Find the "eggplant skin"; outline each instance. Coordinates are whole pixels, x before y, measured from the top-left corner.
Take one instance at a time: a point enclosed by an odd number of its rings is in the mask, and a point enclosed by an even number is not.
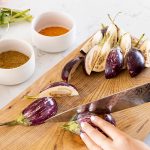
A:
[[[122,52],[121,53],[121,48],[119,47],[115,48],[113,48],[108,55],[106,60],[105,71],[105,75],[106,79],[109,79],[115,77],[119,74],[123,67],[124,62],[124,58]]]
[[[50,88],[60,86],[71,86],[75,89],[77,90],[77,89],[74,85],[61,81],[60,82],[56,82],[52,83],[45,88],[40,92],[42,92]]]
[[[50,118],[56,114],[58,109],[56,101],[53,98],[49,97],[44,97],[39,99],[38,99],[32,103],[26,108],[22,111],[22,115],[24,116],[25,120],[28,120],[30,126],[31,125],[38,125],[43,123]]]
[[[94,123],[92,123],[90,118],[92,117],[90,116],[98,116],[94,113],[90,112],[82,112],[84,113],[79,113],[77,116],[77,121],[80,125],[82,122],[86,122],[90,124],[95,127],[96,126],[92,124]],[[116,122],[114,118],[113,118],[111,114],[104,114],[103,116],[102,114],[102,118],[106,121],[112,124],[112,125],[116,126]]]
[[[114,118],[113,118],[111,114],[104,114],[104,117],[103,117],[105,121],[109,122],[110,123],[115,126],[116,126],[116,122]]]
[[[135,48],[131,48],[127,54],[126,57],[127,68],[131,77],[135,77],[137,75],[145,68],[145,63],[144,56],[142,54],[139,50]]]
[[[69,122],[63,125],[63,127],[64,129],[69,131],[71,132],[79,135],[81,132],[85,132],[83,131],[82,130],[80,125],[82,122],[86,122],[88,123],[96,129],[102,133],[107,136],[101,129],[91,122],[91,116],[97,116],[97,114],[87,111],[85,112],[79,113],[74,116]],[[114,118],[113,118],[111,114],[105,114],[100,116],[102,117],[102,118],[113,125],[116,126],[116,122]]]
[[[84,57],[79,57],[81,56],[77,57],[68,62],[64,67],[62,71],[61,77],[62,79],[63,80],[67,82],[69,81],[69,78],[71,75],[77,68],[83,61],[84,59]],[[73,69],[73,72],[72,71]]]

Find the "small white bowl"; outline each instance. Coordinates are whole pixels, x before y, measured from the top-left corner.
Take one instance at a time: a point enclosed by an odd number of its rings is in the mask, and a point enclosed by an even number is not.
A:
[[[60,52],[65,50],[70,47],[73,43],[75,39],[76,30],[75,23],[71,16],[63,12],[55,11],[51,11],[43,13],[42,14],[34,18],[32,24],[31,30],[32,34],[32,40],[34,45],[41,50],[54,53],[55,52]],[[45,28],[51,26],[60,26],[65,27],[70,30],[66,33],[62,35],[58,36],[46,36],[39,33],[39,31],[40,31]]]
[[[24,64],[18,67],[10,69],[6,69],[0,68],[0,84],[7,85],[13,85],[21,83],[27,80],[33,74],[35,67],[35,56],[34,51],[31,45],[28,43],[22,40],[14,39],[6,38],[8,39],[4,39],[0,40],[0,53],[5,52],[11,50],[15,50],[24,54],[28,56],[29,58],[29,60]]]

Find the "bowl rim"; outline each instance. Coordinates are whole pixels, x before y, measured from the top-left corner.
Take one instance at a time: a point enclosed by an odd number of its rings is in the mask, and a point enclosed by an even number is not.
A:
[[[31,25],[31,29],[37,34],[42,37],[49,38],[50,39],[59,38],[67,36],[72,32],[75,30],[76,26],[75,21],[71,15],[63,11],[46,11],[42,13],[35,17],[32,21]],[[49,13],[56,13],[60,15],[62,14],[66,16],[65,17],[69,19],[70,21],[71,19],[72,25],[71,29],[69,29],[69,31],[64,34],[56,36],[49,36],[41,34],[37,31],[35,30],[35,26],[39,23],[36,22],[42,15],[47,14]]]
[[[31,56],[30,56],[28,61],[21,65],[17,67],[13,68],[0,68],[0,71],[8,71],[20,69],[24,67],[31,61],[32,61],[32,58],[33,60],[35,56],[33,46],[32,48],[31,44],[24,40],[22,40],[15,38],[4,38],[0,40],[0,43],[4,41],[10,40],[15,41],[21,42],[23,44],[28,46],[31,53]]]

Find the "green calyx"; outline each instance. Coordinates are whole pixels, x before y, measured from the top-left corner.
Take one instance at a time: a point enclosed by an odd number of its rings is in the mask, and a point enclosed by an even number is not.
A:
[[[3,123],[0,123],[0,126],[5,126],[5,125],[9,126],[22,125],[29,126],[30,124],[30,123],[22,114],[15,120]]]
[[[79,135],[80,133],[80,127],[79,123],[76,122],[78,121],[69,121],[69,122],[63,125],[63,128],[66,130]]]
[[[138,47],[143,38],[144,38],[145,34],[142,34],[140,38],[136,44],[135,43],[135,47]]]

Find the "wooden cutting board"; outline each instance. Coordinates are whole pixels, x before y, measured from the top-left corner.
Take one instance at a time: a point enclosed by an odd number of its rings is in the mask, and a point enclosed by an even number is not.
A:
[[[60,126],[64,123],[54,123],[48,122],[44,124],[39,126],[26,127],[22,126],[6,127],[0,127],[0,150],[75,150],[87,150],[84,144],[81,140],[79,136],[73,134],[63,130]],[[123,71],[119,76],[113,79],[106,80],[104,76],[104,72],[100,73],[94,73],[90,76],[85,75],[85,74],[80,66],[73,76],[70,83],[76,86],[81,96],[73,97],[56,98],[59,108],[58,114],[59,113],[79,105],[110,95],[120,91],[140,85],[145,83],[150,82],[150,69],[145,69],[138,77],[132,78],[128,75],[127,71]],[[22,110],[34,100],[25,99],[24,96],[27,95],[35,95],[50,83],[57,81],[61,81],[61,71],[63,67],[68,61],[77,56],[82,54],[79,52],[81,45],[70,54],[36,81],[35,83],[28,88],[6,106],[0,110],[0,122],[9,121],[15,119]],[[113,113],[113,115],[116,119],[118,128],[119,128],[134,137],[138,139],[143,140],[150,130],[150,102],[136,107],[124,110],[119,112]]]

